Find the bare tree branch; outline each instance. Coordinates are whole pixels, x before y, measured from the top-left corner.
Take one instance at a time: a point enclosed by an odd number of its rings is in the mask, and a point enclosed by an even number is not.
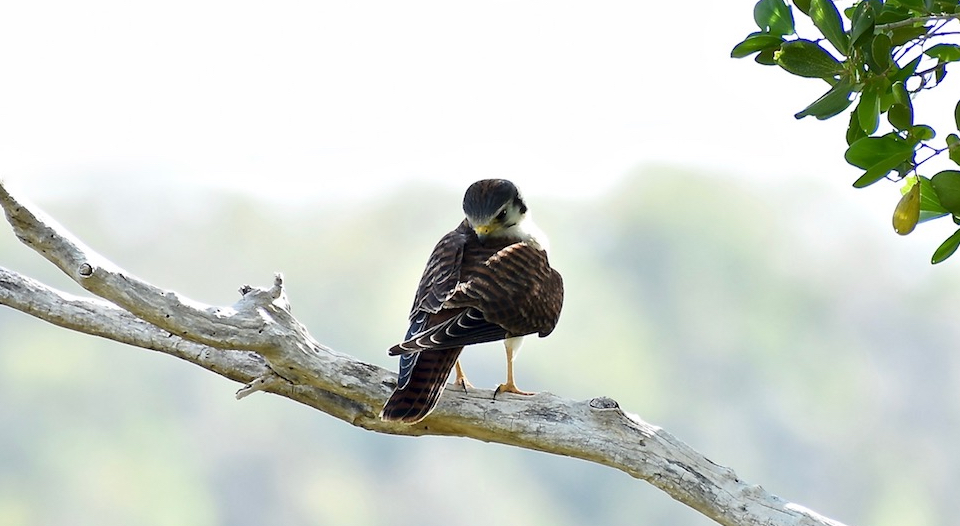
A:
[[[291,314],[279,274],[270,288],[241,287],[241,299],[230,307],[210,307],[161,289],[132,276],[72,238],[61,226],[22,205],[0,184],[0,205],[18,238],[51,261],[78,284],[100,298],[82,298],[60,291],[0,267],[0,303],[58,326],[169,354],[246,385],[237,392],[238,398],[263,390],[303,403],[356,426],[382,433],[406,435],[445,435],[460,436],[578,458],[612,467],[648,482],[723,525],[842,525],[740,480],[731,469],[717,465],[670,434],[622,410],[614,400],[603,397],[574,402],[545,392],[531,397],[503,395],[494,400],[492,390],[447,390],[435,411],[421,423],[410,425],[382,421],[376,416],[395,385],[396,375],[375,365],[364,363],[319,344]]]

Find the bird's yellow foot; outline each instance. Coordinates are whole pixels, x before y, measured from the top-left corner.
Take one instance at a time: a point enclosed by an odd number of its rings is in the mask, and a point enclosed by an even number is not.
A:
[[[500,384],[495,391],[494,398],[499,394],[504,393],[510,393],[527,396],[535,395],[536,393],[532,392],[528,392],[520,390],[515,384],[515,383],[509,382],[508,383]]]
[[[455,379],[454,384],[462,388],[465,394],[468,388],[473,388],[473,385],[467,380],[464,372],[459,360],[455,361]]]

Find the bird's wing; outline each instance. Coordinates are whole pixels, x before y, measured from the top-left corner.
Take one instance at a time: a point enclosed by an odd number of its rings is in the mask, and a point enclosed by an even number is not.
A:
[[[443,350],[504,339],[507,335],[507,331],[502,327],[486,320],[481,312],[474,308],[468,308],[447,311],[454,315],[439,323],[429,326],[424,330],[411,336],[406,340],[388,350],[389,355],[416,356],[420,351],[435,350]]]
[[[462,280],[442,306],[441,316],[449,312],[442,320],[435,316],[429,326],[408,336],[406,340],[390,349],[390,355],[400,355],[429,350],[438,350],[498,340],[508,337],[537,333],[544,337],[553,330],[558,320],[563,298],[562,277],[550,266],[545,251],[521,241],[503,248],[479,264],[464,266]]]
[[[470,231],[468,226],[462,223],[458,228],[445,235],[434,248],[427,262],[416,293],[409,317],[410,325],[406,338],[409,338],[427,328],[430,318],[441,310],[444,303],[454,291],[459,282],[464,251]]]
[[[552,332],[559,318],[563,300],[563,285],[561,275],[550,266],[545,250],[525,242],[521,242],[504,247],[471,272],[470,279],[461,283],[445,304],[446,308],[468,307],[478,310],[486,321],[504,328],[508,336],[520,336],[535,333],[545,336]]]

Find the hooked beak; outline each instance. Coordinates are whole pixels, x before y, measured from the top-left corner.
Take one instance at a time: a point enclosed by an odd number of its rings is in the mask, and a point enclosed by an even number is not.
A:
[[[478,238],[483,243],[489,236],[494,229],[491,225],[481,225],[474,228],[474,230]]]

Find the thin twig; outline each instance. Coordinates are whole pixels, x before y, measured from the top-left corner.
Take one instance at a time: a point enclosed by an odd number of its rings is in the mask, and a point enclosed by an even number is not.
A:
[[[945,14],[943,15],[932,15],[912,18],[905,20],[875,26],[874,33],[877,34],[902,27],[907,27],[912,26],[918,23],[925,23],[929,21],[938,20],[950,21],[960,18],[960,14]]]

